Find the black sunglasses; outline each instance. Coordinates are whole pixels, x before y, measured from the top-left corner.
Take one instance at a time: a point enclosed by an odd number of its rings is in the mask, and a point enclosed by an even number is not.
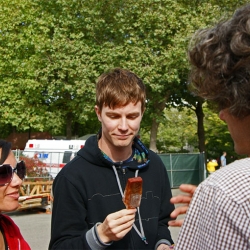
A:
[[[6,164],[0,165],[0,186],[4,186],[8,184],[12,181],[14,173],[16,173],[21,180],[23,180],[26,174],[26,167],[24,161],[19,161],[14,169],[10,164]]]

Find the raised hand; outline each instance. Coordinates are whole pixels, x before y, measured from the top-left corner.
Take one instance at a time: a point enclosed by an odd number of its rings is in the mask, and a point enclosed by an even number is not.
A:
[[[182,194],[171,198],[170,202],[174,204],[183,204],[183,205],[176,207],[174,211],[170,214],[171,218],[177,218],[179,215],[184,214],[186,213],[189,207],[189,203],[191,202],[193,195],[197,187],[193,185],[189,184],[183,184],[178,188],[183,192],[187,194]],[[183,223],[184,219],[179,219],[177,220],[169,221],[169,226],[178,227],[180,227]]]
[[[117,212],[110,214],[105,218],[104,222],[100,224],[97,228],[97,231],[100,238],[102,242],[107,243],[113,241],[117,241],[123,238],[131,229],[135,220],[136,209],[124,209]]]

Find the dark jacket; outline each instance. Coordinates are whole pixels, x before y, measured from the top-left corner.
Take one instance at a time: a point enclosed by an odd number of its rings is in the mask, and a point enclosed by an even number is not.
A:
[[[125,208],[122,199],[114,172],[112,168],[114,164],[108,160],[104,158],[103,154],[98,147],[98,141],[96,135],[88,139],[84,147],[78,152],[76,157],[61,170],[54,181],[53,186],[53,190],[54,198],[52,216],[50,249],[91,249],[88,243],[91,237],[95,237],[94,229],[97,222],[103,222],[107,215],[118,211]],[[139,175],[143,180],[143,191],[140,209],[141,218],[148,245],[145,244],[133,228],[124,238],[109,245],[97,245],[94,249],[154,249],[156,243],[164,238],[173,244],[168,226],[168,222],[170,219],[170,213],[174,210],[174,206],[169,202],[172,195],[166,170],[162,161],[153,151],[148,151],[148,161],[139,171]],[[122,188],[124,191],[127,179],[135,176],[135,171],[134,166],[130,167],[126,167],[126,163],[116,164],[116,167]],[[140,229],[137,215],[135,225]]]

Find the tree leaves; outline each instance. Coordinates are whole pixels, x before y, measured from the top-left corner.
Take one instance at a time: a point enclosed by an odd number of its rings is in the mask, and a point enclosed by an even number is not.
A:
[[[67,124],[72,127],[66,130],[71,131],[80,124],[86,133],[96,132],[90,130],[99,126],[97,120],[94,116],[95,92],[95,82],[98,76],[109,68],[122,67],[132,70],[143,79],[147,87],[147,107],[142,126],[150,129],[153,121],[157,123],[164,121],[164,110],[170,102],[174,105],[187,97],[186,83],[188,76],[189,67],[186,55],[187,47],[191,36],[197,28],[204,27],[217,20],[222,13],[228,13],[234,6],[244,1],[223,0],[226,5],[212,1],[139,0],[87,1],[76,0],[72,1],[62,0],[53,1],[43,0],[6,0],[1,2],[0,9],[0,64],[1,98],[0,115],[6,124],[10,124],[21,130],[31,129],[56,133],[65,133]],[[68,132],[68,139],[72,135]],[[70,116],[71,122],[67,122]]]

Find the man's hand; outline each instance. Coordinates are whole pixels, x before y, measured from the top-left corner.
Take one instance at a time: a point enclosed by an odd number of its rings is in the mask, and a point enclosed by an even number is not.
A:
[[[160,244],[157,248],[157,250],[170,250],[174,248],[172,247],[171,247],[165,244]]]
[[[186,193],[188,194],[177,195],[179,196],[173,197],[171,198],[170,202],[174,204],[178,204],[180,203],[185,205],[183,205],[178,207],[170,214],[171,218],[177,218],[179,215],[184,214],[186,213],[193,196],[194,193],[197,187],[193,185],[187,184],[181,184],[179,188],[181,191]],[[180,219],[178,220],[170,221],[168,222],[169,226],[178,227],[180,227],[183,223],[184,219]]]
[[[108,215],[102,224],[100,224],[97,228],[97,232],[102,242],[107,243],[113,241],[117,241],[123,238],[131,229],[135,220],[135,214],[137,210],[135,209],[124,209],[117,212]]]

